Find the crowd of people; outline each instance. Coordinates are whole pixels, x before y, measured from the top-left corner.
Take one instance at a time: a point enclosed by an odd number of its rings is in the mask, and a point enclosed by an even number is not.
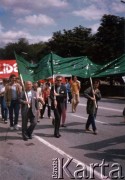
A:
[[[54,128],[54,137],[58,138],[61,136],[60,131],[60,127],[66,127],[66,119],[67,103],[71,103],[72,113],[74,113],[77,111],[77,107],[79,103],[81,83],[80,82],[75,75],[71,81],[65,78],[65,83],[62,83],[62,76],[56,76],[54,85],[47,81],[41,86],[40,82],[36,82],[26,81],[23,86],[20,80],[13,73],[8,80],[5,78],[0,86],[0,95],[1,113],[2,119],[6,124],[9,120],[10,130],[19,130],[18,120],[20,111],[21,111],[22,127],[22,136],[23,140],[27,141],[28,139],[32,139],[32,135],[35,127],[40,120],[40,119],[44,118],[45,110],[47,107],[47,112],[48,118],[53,120],[52,121]],[[101,94],[99,88],[99,81],[95,80],[93,83],[93,87],[94,88],[90,87],[84,91],[84,95],[87,99],[87,107],[88,119],[85,127],[85,131],[90,131],[90,125],[92,125],[93,134],[97,134],[97,130],[95,122],[98,106],[98,102],[101,98]],[[53,110],[54,117],[52,118],[52,112]]]

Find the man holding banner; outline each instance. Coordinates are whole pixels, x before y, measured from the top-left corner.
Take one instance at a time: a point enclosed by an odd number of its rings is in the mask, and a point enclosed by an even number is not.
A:
[[[51,107],[54,112],[55,119],[54,124],[54,135],[57,139],[58,138],[62,135],[60,135],[59,132],[61,117],[62,113],[65,107],[65,101],[67,97],[67,91],[65,86],[61,84],[62,80],[62,77],[61,76],[57,76],[56,78],[56,82],[55,86],[52,87],[50,93],[50,97],[52,101],[52,103]]]
[[[93,85],[93,90],[92,87],[90,87],[84,91],[84,96],[88,99],[87,102],[87,111],[88,117],[86,125],[86,132],[91,131],[89,128],[90,125],[92,125],[93,132],[96,136],[97,132],[97,130],[95,122],[95,119],[97,114],[98,106],[98,102],[101,98],[101,94],[99,88],[98,90],[99,86],[99,80],[94,80]]]
[[[22,132],[23,140],[27,141],[28,139],[32,139],[32,134],[35,127],[37,123],[38,113],[39,109],[38,108],[38,102],[37,93],[33,90],[32,89],[32,82],[30,81],[26,81],[25,83],[25,87],[26,93],[24,92],[22,92],[20,100],[21,106],[22,123]],[[30,124],[28,128],[27,125],[28,127],[28,119],[30,120]]]

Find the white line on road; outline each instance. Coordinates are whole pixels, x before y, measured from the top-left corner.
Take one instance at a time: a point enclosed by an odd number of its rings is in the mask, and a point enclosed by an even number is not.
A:
[[[119,112],[123,112],[123,110],[111,108],[108,108],[100,106],[97,108],[102,109],[112,111]],[[83,104],[79,103],[79,106],[86,106],[86,104]]]
[[[93,172],[93,168],[92,170],[91,166],[89,166],[82,162],[76,159],[70,155],[66,153],[62,150],[57,147],[56,147],[47,141],[40,137],[35,135],[35,138],[45,145],[52,149],[53,150],[57,152],[61,155],[67,158],[74,159],[72,161],[78,165],[79,164],[80,164],[84,167],[86,167],[89,172],[92,173]],[[100,173],[95,170],[94,171],[95,175],[100,179],[104,180],[105,178],[105,177],[100,174]],[[107,178],[106,178],[107,180],[111,180]]]
[[[86,119],[88,118],[84,117],[78,115],[72,114],[71,116],[77,117],[83,119],[88,120]],[[109,123],[101,122],[103,121],[94,120],[97,122],[103,124],[107,124]]]

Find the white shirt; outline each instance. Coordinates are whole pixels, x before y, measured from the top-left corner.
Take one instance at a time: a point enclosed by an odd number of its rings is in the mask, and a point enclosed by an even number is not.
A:
[[[16,85],[14,83],[12,86],[12,99],[14,100],[18,99],[17,98]]]
[[[5,87],[2,83],[0,86],[0,93],[4,93],[0,95],[1,96],[3,96],[5,91]]]
[[[27,94],[28,100],[30,104],[31,102],[32,96],[32,92],[30,91],[28,91]]]

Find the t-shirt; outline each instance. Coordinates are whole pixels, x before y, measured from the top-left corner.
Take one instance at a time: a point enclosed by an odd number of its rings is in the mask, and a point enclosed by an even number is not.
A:
[[[79,90],[80,84],[77,80],[77,82],[72,82],[71,87],[72,93],[77,94],[79,94]]]
[[[12,100],[16,100],[17,99],[17,95],[16,86],[17,85],[13,84],[11,89],[12,91]]]

